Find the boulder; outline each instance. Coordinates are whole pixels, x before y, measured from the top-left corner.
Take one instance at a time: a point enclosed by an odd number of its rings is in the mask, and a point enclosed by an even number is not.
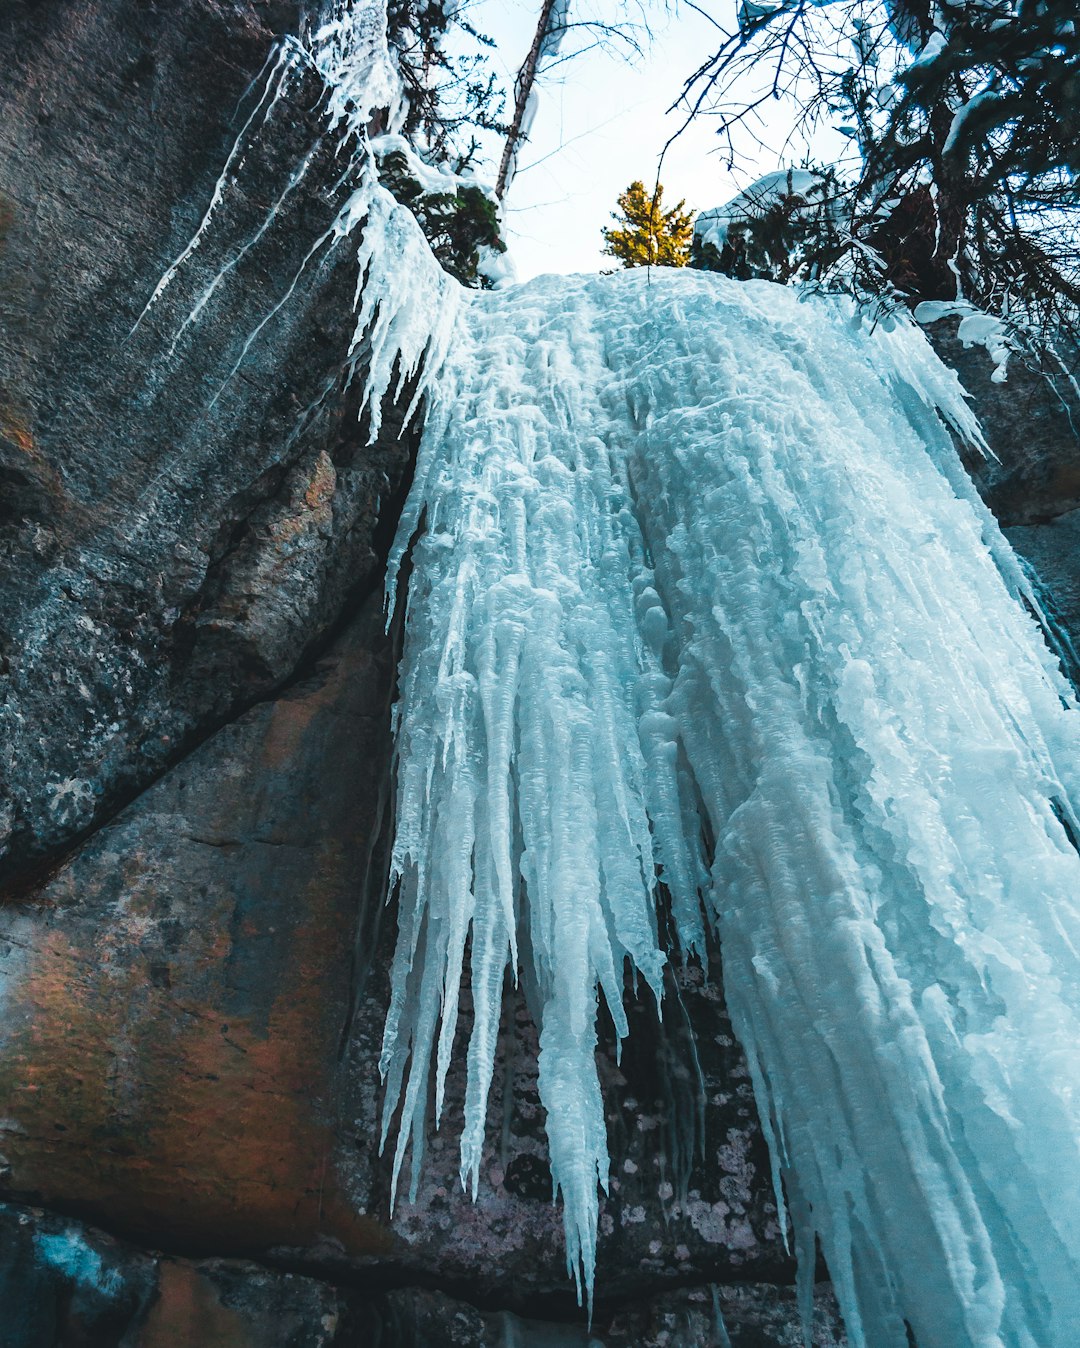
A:
[[[603,1329],[482,1310],[431,1289],[346,1286],[239,1260],[199,1260],[142,1251],[86,1225],[38,1210],[0,1203],[0,1303],[4,1308],[4,1348],[241,1348],[490,1348],[497,1343],[523,1348],[653,1348],[704,1348],[725,1342],[733,1348],[801,1348],[790,1291],[752,1284],[676,1292],[653,1301],[624,1306]],[[814,1339],[819,1348],[837,1348],[835,1305],[824,1290],[814,1300]]]

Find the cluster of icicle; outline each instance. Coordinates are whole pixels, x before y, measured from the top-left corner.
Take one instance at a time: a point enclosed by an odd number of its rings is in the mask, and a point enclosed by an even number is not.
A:
[[[359,373],[363,380],[360,411],[369,413],[369,440],[379,433],[383,399],[391,391],[396,398],[412,380],[417,379],[405,419],[410,419],[443,359],[453,326],[457,287],[435,261],[415,217],[379,184],[375,145],[368,131],[374,120],[396,141],[406,112],[404,93],[388,43],[386,0],[329,0],[316,27],[296,37],[285,36],[272,48],[262,70],[245,95],[252,104],[218,178],[200,224],[180,254],[164,272],[138,318],[136,329],[208,237],[227,193],[238,189],[245,158],[281,99],[294,92],[304,71],[316,73],[322,86],[320,135],[299,161],[252,235],[233,251],[202,289],[171,339],[168,355],[173,357],[182,339],[203,318],[213,297],[241,261],[266,236],[288,198],[304,184],[316,153],[327,138],[336,145],[342,175],[335,187],[346,189],[337,217],[312,243],[291,283],[241,343],[233,365],[208,406],[214,405],[265,329],[289,303],[309,269],[323,266],[345,241],[356,240],[359,271],[354,306],[357,321],[344,364],[350,380]]]
[[[771,285],[663,269],[596,278],[544,278],[511,292],[468,297],[436,392],[390,576],[414,538],[397,731],[398,804],[392,872],[400,897],[400,933],[384,1047],[387,1126],[400,1108],[394,1182],[410,1142],[418,1166],[432,1081],[440,1109],[465,973],[473,1006],[460,1167],[476,1191],[506,970],[518,977],[540,1030],[539,1081],[571,1267],[591,1296],[599,1193],[609,1175],[604,1114],[594,1057],[600,996],[622,1036],[628,965],[658,998],[664,954],[657,936],[657,879],[666,887],[683,951],[703,951],[703,921],[718,929],[731,1016],[749,1057],[761,1113],[798,1238],[806,1305],[819,1235],[854,1346],[937,1348],[1075,1348],[1080,1298],[1080,860],[1076,850],[1080,715],[1031,615],[1024,575],[963,474],[944,423],[978,439],[958,386],[914,328],[870,332],[843,306]]]

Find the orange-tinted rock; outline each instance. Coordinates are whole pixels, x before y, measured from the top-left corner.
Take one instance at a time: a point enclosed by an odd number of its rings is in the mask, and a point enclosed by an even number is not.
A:
[[[432,1135],[414,1203],[403,1191],[391,1220],[389,1159],[378,1156],[378,1059],[395,925],[384,903],[391,657],[375,602],[305,681],[225,727],[85,842],[36,888],[24,886],[0,909],[0,1095],[6,1102],[0,1127],[6,1193],[90,1217],[115,1231],[175,1250],[252,1255],[283,1249],[313,1269],[381,1267],[511,1305],[543,1300],[557,1314],[577,1314],[566,1272],[561,1216],[552,1202],[542,1110],[537,1096],[535,1032],[522,1005],[509,1002],[477,1203],[461,1192],[456,1143],[465,1089],[460,1060],[450,1073],[443,1129]],[[609,1046],[605,1066],[614,1172],[601,1212],[600,1303],[697,1278],[790,1278],[745,1062],[730,1033],[719,986],[689,969],[672,988],[668,1031],[661,1033],[651,1004],[631,1007],[634,1031],[619,1067]]]
[[[7,1188],[88,1213],[134,1235],[218,1253],[335,1241],[354,1256],[387,1250],[387,1231],[342,1192],[337,1125],[345,1095],[337,1050],[345,1027],[361,886],[387,766],[385,711],[388,662],[376,615],[285,698],[256,707],[176,768],[64,863],[36,894],[0,909],[5,1012],[0,1023],[0,1147],[8,1161]]]

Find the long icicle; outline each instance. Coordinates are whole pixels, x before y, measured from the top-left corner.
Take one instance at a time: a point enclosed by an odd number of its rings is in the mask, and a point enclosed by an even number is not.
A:
[[[542,278],[510,293],[469,297],[439,381],[390,569],[391,595],[405,550],[415,537],[397,727],[398,809],[392,873],[400,891],[401,933],[384,1045],[386,1127],[403,1101],[395,1169],[422,1145],[431,1057],[441,1100],[460,979],[470,979],[474,1008],[462,1143],[462,1179],[477,1185],[505,971],[517,965],[540,1031],[540,1077],[554,1183],[563,1196],[568,1262],[591,1298],[598,1196],[609,1166],[594,1055],[599,997],[623,1034],[623,967],[636,967],[658,995],[663,961],[655,926],[655,875],[671,888],[680,944],[700,950],[702,901],[721,937],[726,991],[797,1229],[805,1293],[817,1234],[828,1259],[853,1345],[906,1348],[910,1328],[921,1348],[1071,1348],[1080,1313],[1080,1220],[1071,1193],[1080,1171],[1080,859],[1066,827],[1080,801],[1080,715],[1022,599],[1029,587],[1008,546],[967,483],[942,420],[979,439],[957,384],[914,329],[868,332],[844,306],[767,284],[664,271],[599,278]],[[703,883],[700,807],[716,842],[711,874]],[[522,888],[516,962],[504,897]]]

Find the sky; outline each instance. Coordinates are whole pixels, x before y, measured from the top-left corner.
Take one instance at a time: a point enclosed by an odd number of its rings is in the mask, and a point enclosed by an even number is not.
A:
[[[718,26],[688,4],[666,7],[658,2],[645,11],[653,38],[641,34],[644,55],[635,58],[624,49],[594,49],[561,64],[539,81],[539,101],[530,139],[519,155],[519,168],[506,201],[504,219],[511,253],[521,281],[545,272],[593,272],[619,265],[602,254],[602,227],[610,223],[618,194],[637,178],[652,186],[662,146],[684,119],[668,112],[687,78],[718,45]],[[713,124],[705,118],[692,124],[667,152],[661,174],[665,207],[684,199],[694,212],[723,204],[763,173],[780,166],[776,154],[761,150],[747,138],[741,146],[741,163],[730,172]],[[538,5],[520,0],[476,0],[465,11],[468,22],[497,42],[491,60],[509,87],[536,30]],[[779,145],[790,125],[791,111],[778,106],[771,127],[763,127],[761,137]],[[736,0],[701,0],[723,27],[734,27]]]

